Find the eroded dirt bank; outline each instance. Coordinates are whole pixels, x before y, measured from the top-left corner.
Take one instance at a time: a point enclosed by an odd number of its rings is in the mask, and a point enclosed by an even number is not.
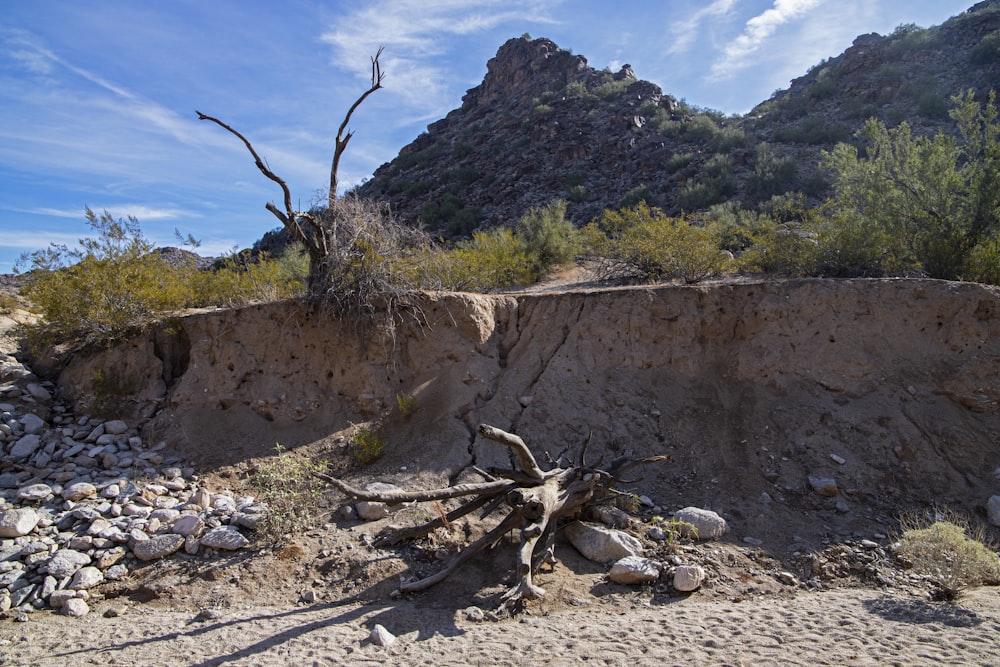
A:
[[[736,538],[751,537],[774,549],[883,529],[899,509],[943,505],[975,513],[1000,486],[993,472],[1000,467],[1000,294],[981,285],[909,280],[801,281],[571,291],[557,294],[501,295],[427,294],[422,304],[423,325],[405,321],[393,342],[364,335],[301,303],[279,303],[189,316],[131,344],[96,357],[75,359],[62,373],[60,386],[84,404],[128,397],[133,416],[156,414],[146,428],[209,470],[270,453],[277,442],[288,448],[337,440],[351,425],[379,420],[388,441],[387,453],[376,465],[354,471],[360,476],[404,481],[418,472],[441,483],[470,466],[496,464],[497,447],[474,438],[474,427],[483,421],[519,434],[538,452],[575,454],[590,432],[592,456],[672,454],[671,462],[648,471],[640,490],[665,508],[700,504],[728,517]],[[810,488],[809,476],[836,479],[838,494],[824,498]],[[405,417],[396,405],[399,392],[416,396],[417,412]]]

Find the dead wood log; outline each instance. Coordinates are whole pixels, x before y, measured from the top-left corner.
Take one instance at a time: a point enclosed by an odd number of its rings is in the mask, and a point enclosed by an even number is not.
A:
[[[395,544],[403,540],[419,538],[486,505],[488,514],[502,498],[510,508],[508,513],[493,529],[455,554],[443,569],[428,577],[402,583],[399,592],[404,593],[424,590],[442,581],[478,552],[493,546],[512,530],[519,530],[520,543],[516,556],[517,583],[502,596],[500,608],[506,610],[515,609],[526,600],[540,599],[546,591],[533,582],[533,575],[544,563],[554,563],[554,543],[559,519],[578,514],[589,502],[602,499],[614,492],[613,485],[623,473],[639,465],[665,460],[668,456],[655,456],[635,461],[626,459],[615,462],[608,471],[581,465],[543,471],[526,444],[520,437],[483,423],[478,430],[483,437],[509,447],[514,455],[518,470],[490,470],[491,475],[487,482],[466,484],[425,491],[391,491],[375,492],[358,489],[327,475],[318,475],[351,498],[393,504],[470,496],[476,497],[445,515],[411,528],[389,528],[377,537],[376,546]]]

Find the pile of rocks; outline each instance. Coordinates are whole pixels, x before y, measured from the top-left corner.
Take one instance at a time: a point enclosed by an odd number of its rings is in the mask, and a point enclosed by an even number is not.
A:
[[[138,562],[156,560],[181,551],[191,555],[213,549],[234,550],[250,544],[243,530],[256,528],[267,509],[249,497],[237,497],[226,491],[214,493],[199,485],[195,471],[167,454],[163,442],[150,446],[123,421],[75,417],[66,406],[53,398],[51,385],[42,383],[11,357],[0,354],[0,612],[28,612],[49,606],[70,615],[86,614],[91,591],[106,581],[122,580]]]

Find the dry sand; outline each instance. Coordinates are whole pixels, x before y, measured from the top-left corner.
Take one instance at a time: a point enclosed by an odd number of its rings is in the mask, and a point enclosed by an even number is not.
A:
[[[229,609],[216,619],[196,620],[192,613],[144,606],[129,607],[120,618],[104,618],[98,611],[80,620],[39,613],[23,624],[0,624],[0,637],[8,642],[0,650],[0,664],[38,667],[87,664],[116,665],[435,665],[987,665],[1000,664],[1000,595],[995,587],[973,591],[956,603],[931,602],[908,596],[858,588],[799,594],[789,599],[761,598],[739,603],[693,597],[650,607],[638,600],[632,609],[606,609],[599,601],[586,608],[545,613],[541,610],[512,620],[471,622],[460,609],[422,608],[420,599],[359,604]],[[398,637],[388,648],[372,644],[368,633],[378,623]]]

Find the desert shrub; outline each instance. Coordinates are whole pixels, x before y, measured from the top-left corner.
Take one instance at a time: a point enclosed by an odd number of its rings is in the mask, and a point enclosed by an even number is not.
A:
[[[463,291],[490,292],[533,281],[534,261],[521,240],[508,228],[498,228],[492,230],[474,233],[472,239],[459,242],[451,249],[429,246],[409,257],[404,268],[425,288]]]
[[[601,83],[594,88],[593,93],[599,97],[605,99],[614,99],[624,95],[629,87],[634,82],[629,79],[613,80],[612,78]]]
[[[571,202],[580,203],[586,201],[588,195],[587,186],[580,184],[570,186],[567,192],[567,197]]]
[[[681,218],[669,218],[660,211],[642,203],[633,208],[605,212],[598,220],[589,224],[584,230],[593,263],[602,279],[632,279],[641,281],[680,278],[689,283],[697,282],[723,271],[728,256],[718,248],[717,239],[710,229]]]
[[[746,135],[743,130],[733,127],[723,127],[714,133],[709,142],[709,149],[718,153],[726,153],[738,148],[743,148],[749,144],[749,139]]]
[[[630,189],[622,198],[619,202],[619,208],[632,208],[643,202],[651,203],[652,195],[649,187],[645,184],[641,184]]]
[[[581,235],[572,222],[566,218],[567,203],[563,200],[555,200],[547,205],[529,209],[521,218],[515,232],[517,244],[521,246],[528,255],[531,262],[531,280],[535,280],[554,267],[571,262],[581,250]]]
[[[673,174],[688,166],[693,161],[694,155],[689,152],[687,153],[678,153],[671,156],[664,165],[664,168],[668,174]]]
[[[711,116],[704,114],[700,114],[692,117],[684,123],[683,130],[684,139],[691,142],[707,143],[711,141],[719,130],[718,126]]]
[[[983,36],[974,48],[970,51],[970,59],[973,64],[982,65],[989,65],[1000,61],[1000,29]]]
[[[815,272],[818,245],[813,234],[804,225],[796,223],[780,223],[762,216],[752,238],[752,242],[739,258],[738,267],[744,271],[765,273],[770,275],[796,277],[811,275]]]
[[[363,464],[367,464],[372,463],[380,458],[384,453],[387,446],[387,440],[381,430],[374,426],[368,426],[357,429],[352,438],[352,452],[357,461]]]
[[[985,584],[1000,584],[1000,560],[994,548],[984,543],[984,533],[974,529],[960,517],[948,516],[932,522],[918,519],[907,518],[902,521],[903,531],[895,550],[896,556],[905,564],[930,577],[939,590],[939,596],[944,599],[953,600],[969,587]]]
[[[783,158],[776,155],[772,147],[766,144],[761,144],[757,146],[754,170],[747,182],[748,194],[756,200],[763,200],[796,189],[797,169],[794,158]]]
[[[308,529],[319,516],[324,483],[313,474],[327,471],[324,464],[288,453],[280,444],[275,446],[275,456],[253,468],[249,475],[249,482],[259,500],[267,505],[268,511],[257,529],[258,535],[264,542],[278,543],[287,533],[297,533]]]
[[[84,215],[97,236],[81,239],[78,248],[57,245],[23,256],[19,265],[27,264],[30,269],[25,278],[23,293],[43,319],[39,323],[26,326],[21,333],[32,344],[46,345],[60,342],[107,343],[122,339],[149,322],[156,312],[184,307],[192,297],[184,276],[188,269],[171,266],[160,255],[153,252],[153,245],[143,236],[137,220],[133,217],[115,219],[107,210],[98,216],[88,208]]]
[[[994,240],[1000,225],[1000,129],[993,94],[984,105],[977,103],[971,93],[952,99],[956,106],[951,112],[962,141],[941,132],[933,137],[913,136],[907,122],[891,129],[875,119],[869,120],[860,134],[868,143],[864,156],[852,145],[840,144],[832,152],[823,154],[823,166],[834,174],[836,191],[832,206],[841,213],[836,218],[867,226],[871,233],[890,244],[889,251],[903,270],[910,273],[922,272],[934,278],[955,279],[966,274],[966,261],[975,247]]]
[[[737,183],[731,174],[727,173],[718,177],[713,177],[706,178],[699,182],[692,182],[685,185],[678,194],[677,202],[680,207],[687,211],[694,211],[708,208],[723,201],[737,192]]]
[[[400,392],[396,394],[396,400],[397,406],[401,414],[405,417],[409,417],[416,413],[419,406],[416,396],[412,393]]]
[[[780,127],[773,133],[774,141],[785,143],[794,143],[816,145],[834,144],[847,141],[851,136],[851,130],[841,122],[831,122],[819,116],[809,116],[797,124]]]
[[[308,258],[304,263],[305,275],[289,275],[293,259],[289,257],[282,261],[273,260],[264,253],[255,259],[248,253],[231,253],[211,270],[191,271],[186,279],[190,289],[190,306],[214,306],[234,307],[251,303],[267,302],[304,294],[306,277],[308,273]],[[291,245],[284,253],[295,253],[297,248]]]

